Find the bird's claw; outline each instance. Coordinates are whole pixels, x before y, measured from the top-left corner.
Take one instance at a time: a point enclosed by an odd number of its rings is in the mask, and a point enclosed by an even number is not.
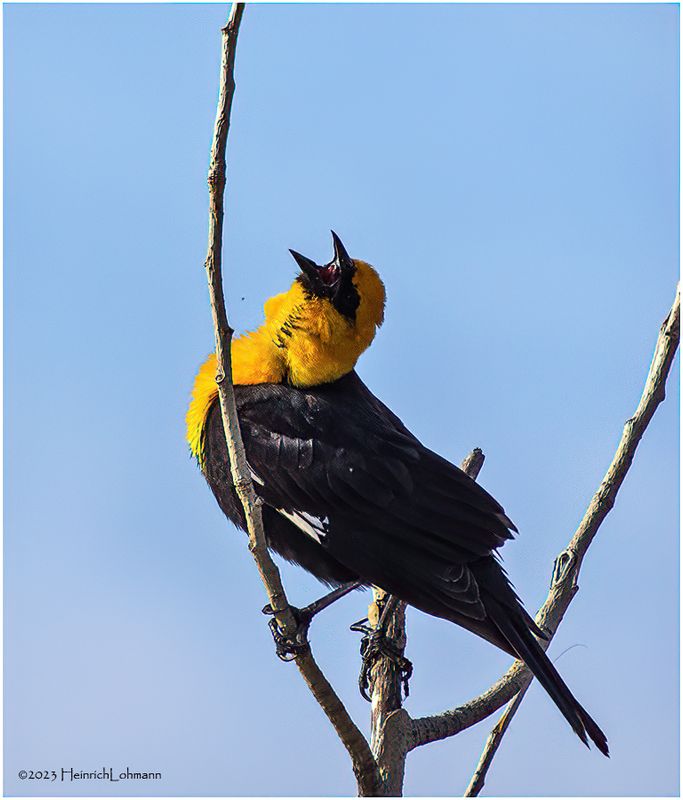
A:
[[[366,637],[373,633],[376,630],[369,623],[369,619],[365,618],[355,623],[350,626],[350,630],[353,632],[363,633]]]
[[[286,636],[281,630],[274,616],[268,624],[275,643],[276,654],[283,662],[289,662],[309,650],[308,631],[312,617],[303,610],[289,606],[297,624],[297,628],[294,636]],[[269,603],[262,610],[263,614],[273,616],[274,612]]]
[[[350,630],[364,634],[361,641],[360,652],[362,659],[362,664],[358,682],[361,695],[367,700],[372,701],[368,692],[371,684],[372,670],[378,660],[384,657],[392,661],[396,666],[400,674],[400,679],[405,698],[409,697],[409,683],[413,670],[413,665],[403,654],[402,650],[381,629],[372,627],[368,624],[368,620],[364,619],[352,625]]]

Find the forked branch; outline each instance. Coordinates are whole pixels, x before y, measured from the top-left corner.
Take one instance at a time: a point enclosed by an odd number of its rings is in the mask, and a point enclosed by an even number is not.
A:
[[[232,331],[226,313],[222,286],[221,261],[226,171],[225,154],[234,89],[234,67],[237,38],[245,4],[234,3],[227,26],[223,29],[220,89],[209,171],[209,241],[206,265],[216,343],[218,393],[233,482],[246,516],[250,547],[278,625],[285,636],[293,635],[296,627],[278,571],[267,550],[260,505],[249,473],[239,426],[232,383],[231,352]],[[395,689],[383,693],[382,687],[395,686],[395,677],[388,672],[375,689],[379,694],[373,729],[373,744],[377,758],[316,663],[309,649],[296,657],[296,663],[307,685],[334,727],[350,755],[361,796],[400,794],[406,754],[416,747],[454,735],[491,715],[531,683],[531,674],[521,662],[515,662],[506,674],[483,694],[465,704],[444,713],[412,720],[395,700]],[[678,290],[674,304],[661,329],[645,388],[636,412],[627,422],[614,459],[567,548],[556,559],[550,591],[535,620],[552,638],[578,588],[579,569],[587,550],[611,507],[630,467],[639,442],[659,403],[663,400],[666,380],[679,342],[680,299]],[[481,788],[496,748],[522,698],[521,694],[492,734],[468,794],[476,794]],[[480,467],[484,457],[473,455],[475,463],[462,465],[471,474]],[[397,619],[398,631],[404,631],[401,617]]]
[[[235,88],[234,67],[238,33],[245,7],[244,3],[233,3],[228,23],[222,31],[222,51],[219,95],[208,177],[209,193],[209,235],[206,267],[216,343],[217,372],[216,377],[222,418],[229,456],[231,473],[236,491],[244,509],[249,538],[249,547],[258,569],[277,623],[284,635],[293,635],[296,627],[278,570],[267,549],[260,505],[254,489],[247,463],[237,415],[232,379],[231,346],[233,331],[229,325],[223,296],[221,259],[226,175],[226,148],[232,102]],[[341,701],[317,665],[309,649],[296,657],[296,663],[306,683],[330,721],[350,755],[360,794],[375,795],[379,793],[380,781],[377,765],[365,738],[353,722]]]
[[[665,399],[665,385],[679,342],[680,290],[677,286],[674,303],[661,327],[654,354],[641,398],[635,413],[626,423],[614,457],[582,520],[567,547],[556,559],[549,593],[536,618],[536,622],[552,638],[578,589],[578,576],[583,559],[600,526],[613,506],[618,492],[630,467],[638,445],[658,406]],[[410,734],[410,749],[454,735],[486,718],[512,699],[517,692],[525,689],[531,681],[531,672],[518,660],[499,681],[478,697],[461,706],[440,714],[414,719]],[[478,781],[483,785],[484,770]],[[545,648],[549,642],[540,642]]]

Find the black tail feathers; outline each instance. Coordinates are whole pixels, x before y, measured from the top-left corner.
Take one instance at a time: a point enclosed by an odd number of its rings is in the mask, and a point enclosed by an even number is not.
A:
[[[487,597],[484,601],[488,616],[493,621],[520,659],[523,660],[552,699],[582,741],[588,746],[588,736],[605,756],[609,757],[609,750],[606,736],[595,722],[575,698],[529,629],[523,616],[518,617],[491,597]]]

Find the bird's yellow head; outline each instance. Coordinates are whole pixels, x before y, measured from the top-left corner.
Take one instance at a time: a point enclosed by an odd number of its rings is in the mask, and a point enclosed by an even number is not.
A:
[[[231,348],[233,380],[235,384],[285,383],[304,388],[332,382],[353,370],[360,355],[368,348],[384,318],[385,292],[383,283],[374,268],[365,262],[350,258],[339,237],[333,231],[334,257],[328,264],[320,265],[294,251],[290,251],[301,270],[288,291],[270,298],[264,305],[265,321],[258,329],[234,339]],[[195,380],[192,400],[187,416],[188,441],[195,455],[199,455],[201,434],[208,409],[216,396],[217,388],[215,382],[216,362],[213,354],[202,366]]]
[[[351,259],[338,236],[333,231],[334,257],[328,264],[320,265],[295,251],[291,252],[301,271],[289,290],[268,300],[264,306],[265,318],[264,328],[282,368],[281,380],[299,387],[308,387],[334,381],[352,370],[360,356],[371,343],[384,317],[385,293],[384,286],[376,271],[366,262]]]

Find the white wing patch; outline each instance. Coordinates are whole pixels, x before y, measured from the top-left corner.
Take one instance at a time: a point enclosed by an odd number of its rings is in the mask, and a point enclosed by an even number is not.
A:
[[[260,486],[264,486],[266,485],[263,481],[262,477],[254,472],[254,469],[247,460],[247,465],[249,468],[249,473],[251,476],[252,481]]]
[[[283,509],[275,509],[281,514],[288,519],[297,527],[319,544],[322,544],[325,537],[329,530],[329,519],[327,516],[319,517],[297,510],[289,512]],[[262,486],[266,486],[263,480],[249,464],[248,465],[251,477],[254,482]]]
[[[247,464],[250,472],[251,478],[253,482],[263,486],[265,485],[263,480],[258,476],[251,466],[251,465]]]
[[[302,531],[318,543],[322,545],[329,529],[329,520],[327,516],[323,517],[319,517],[300,511],[289,512],[283,509],[277,509],[278,512],[288,519]]]

